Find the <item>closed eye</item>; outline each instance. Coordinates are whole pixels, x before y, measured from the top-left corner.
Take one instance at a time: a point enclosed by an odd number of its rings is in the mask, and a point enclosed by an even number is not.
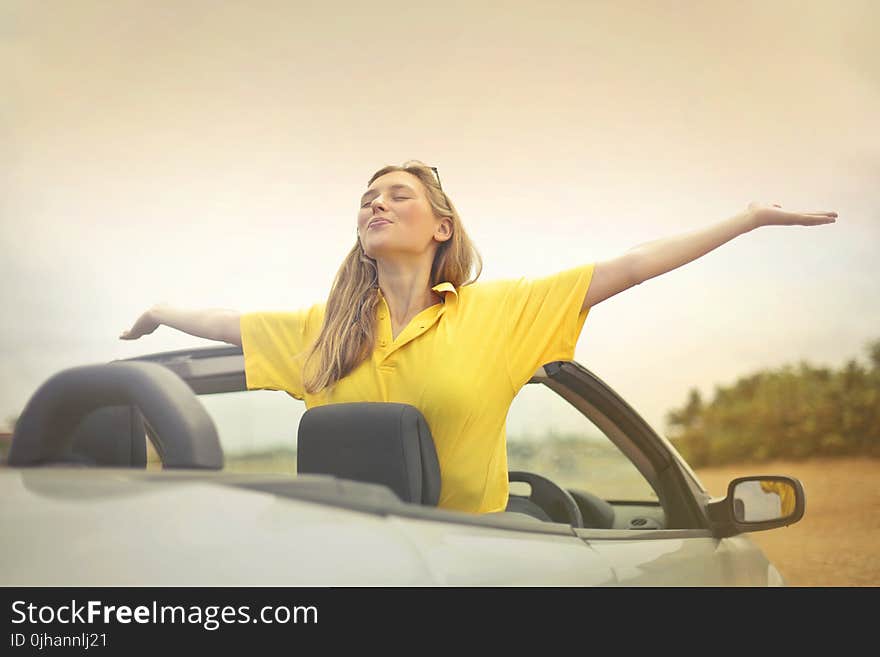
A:
[[[393,200],[397,201],[402,200],[406,200],[410,197],[394,197]],[[361,206],[363,208],[368,206],[371,202],[372,201],[368,201]]]

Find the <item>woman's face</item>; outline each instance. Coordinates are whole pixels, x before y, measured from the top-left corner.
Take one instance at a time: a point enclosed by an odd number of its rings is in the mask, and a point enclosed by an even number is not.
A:
[[[436,219],[421,181],[409,172],[394,171],[375,179],[361,198],[358,216],[358,230],[365,253],[372,258],[393,258],[407,255],[418,256],[428,252],[435,235],[442,241],[446,231],[445,222],[451,230],[449,219]]]

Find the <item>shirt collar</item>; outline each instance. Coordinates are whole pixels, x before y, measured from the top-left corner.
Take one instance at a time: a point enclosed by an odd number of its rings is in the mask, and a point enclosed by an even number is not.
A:
[[[443,282],[430,288],[434,291],[443,293],[448,292],[452,293],[453,297],[457,300],[457,291],[453,285],[449,282]]]
[[[432,291],[435,291],[441,293],[450,292],[457,301],[458,295],[457,291],[452,283],[448,282],[443,282],[431,287]],[[381,288],[377,287],[380,298],[384,298],[384,295],[382,293]]]

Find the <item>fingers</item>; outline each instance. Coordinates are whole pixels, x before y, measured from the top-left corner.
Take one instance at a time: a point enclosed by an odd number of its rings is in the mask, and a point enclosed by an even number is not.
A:
[[[800,212],[791,213],[810,223],[831,223],[835,222],[838,215],[837,211],[798,211]]]
[[[838,216],[837,211],[813,210],[806,211],[794,211],[794,214],[797,214],[805,216]],[[772,207],[782,209],[782,205],[776,201],[775,202],[766,204]],[[760,207],[762,203],[754,201],[749,204],[749,207],[755,206]]]
[[[795,213],[804,216],[827,217],[837,217],[838,213],[835,211],[825,211],[811,210],[809,211],[798,211]],[[776,207],[782,207],[777,205]]]
[[[803,223],[806,225],[819,225],[823,224],[836,223],[836,217],[829,216],[802,215],[803,219]]]
[[[835,211],[828,211],[811,210],[807,211],[799,211],[796,213],[808,216],[838,216],[838,213]]]
[[[763,225],[805,225],[809,226],[835,223],[838,216],[837,211],[820,210],[800,211],[785,210],[780,203],[760,203],[754,200],[748,206],[751,211],[756,213]]]

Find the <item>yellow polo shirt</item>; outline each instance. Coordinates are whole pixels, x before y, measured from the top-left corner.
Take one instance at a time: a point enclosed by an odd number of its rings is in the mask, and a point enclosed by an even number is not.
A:
[[[438,507],[478,513],[504,511],[508,500],[508,473],[506,443],[506,419],[513,397],[543,363],[573,359],[577,340],[589,310],[580,312],[593,274],[594,264],[576,267],[546,277],[477,282],[457,288],[446,281],[433,287],[445,300],[420,312],[393,341],[388,305],[382,295],[377,313],[378,335],[374,353],[332,388],[313,395],[304,393],[300,371],[302,359],[295,361],[318,336],[327,302],[294,311],[247,312],[241,316],[241,336],[248,389],[280,390],[306,402],[307,408],[333,403],[360,402],[392,402],[412,404],[423,413],[434,439],[441,471],[441,491]]]

